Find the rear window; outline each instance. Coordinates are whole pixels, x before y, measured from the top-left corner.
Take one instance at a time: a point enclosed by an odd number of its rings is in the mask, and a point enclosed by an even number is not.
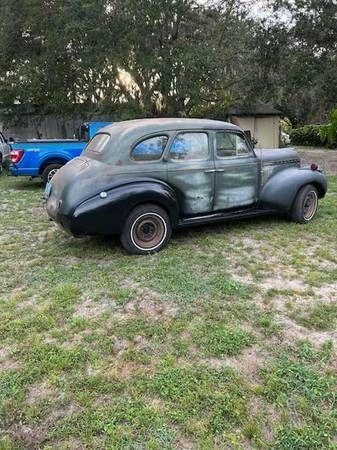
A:
[[[168,139],[167,135],[161,135],[159,136],[155,136],[144,140],[139,143],[132,149],[131,154],[131,158],[136,161],[155,161],[160,159],[167,143]]]
[[[96,134],[87,145],[85,149],[85,152],[101,153],[104,149],[110,138],[110,135],[109,135],[105,133],[99,133],[101,134]]]

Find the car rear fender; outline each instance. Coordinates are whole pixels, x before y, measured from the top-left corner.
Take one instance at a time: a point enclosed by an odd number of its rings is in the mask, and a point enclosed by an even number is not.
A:
[[[80,235],[82,230],[89,234],[91,229],[101,234],[111,234],[120,233],[127,217],[133,208],[141,204],[150,203],[156,204],[166,210],[170,217],[173,228],[177,224],[179,216],[179,205],[176,193],[168,184],[160,180],[149,179],[145,178],[128,179],[118,180],[113,183],[113,186],[107,187],[102,191],[94,196],[86,200],[76,207],[73,213],[75,228],[80,227],[75,231]]]
[[[294,201],[298,192],[304,185],[311,184],[315,186],[318,191],[319,198],[324,197],[327,191],[327,181],[325,176],[322,172],[309,169],[291,167],[276,173],[275,175],[270,178],[262,188],[260,195],[260,201],[263,206],[275,208],[287,213],[291,211]]]

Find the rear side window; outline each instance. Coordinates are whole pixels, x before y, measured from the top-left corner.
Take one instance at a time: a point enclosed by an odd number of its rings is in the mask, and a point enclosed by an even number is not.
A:
[[[166,146],[168,140],[168,136],[162,135],[161,136],[157,136],[146,139],[142,141],[135,145],[131,152],[131,158],[136,161],[155,161],[160,159]]]
[[[105,133],[99,133],[101,134],[96,134],[91,140],[86,147],[85,152],[88,152],[101,153],[110,139],[110,135],[109,135]]]
[[[170,158],[173,160],[180,161],[207,160],[209,157],[208,134],[200,132],[196,132],[194,133],[181,133],[176,136],[172,144],[170,151]]]

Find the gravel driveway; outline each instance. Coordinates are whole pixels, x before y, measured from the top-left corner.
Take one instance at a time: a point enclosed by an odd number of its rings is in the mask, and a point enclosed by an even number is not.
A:
[[[321,169],[322,169],[329,175],[337,175],[337,149],[333,150],[328,150],[323,148],[309,147],[302,147],[298,146],[294,148],[296,149],[300,155],[302,164],[305,165],[309,165],[313,162],[317,163]]]

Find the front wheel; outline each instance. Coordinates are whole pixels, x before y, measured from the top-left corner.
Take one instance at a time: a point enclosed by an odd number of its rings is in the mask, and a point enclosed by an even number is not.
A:
[[[44,168],[43,172],[42,173],[42,180],[44,185],[51,181],[51,180],[56,173],[62,166],[62,164],[56,163],[54,164],[50,164]]]
[[[155,205],[146,204],[137,207],[131,212],[126,221],[121,236],[121,242],[125,250],[129,253],[142,255],[160,251],[161,249],[165,247],[171,238],[172,230],[171,222],[169,217],[165,210]]]
[[[299,223],[307,223],[312,220],[315,215],[317,211],[318,205],[318,191],[314,186],[309,184],[302,187],[299,191],[297,195],[292,209],[291,216],[292,220]]]

